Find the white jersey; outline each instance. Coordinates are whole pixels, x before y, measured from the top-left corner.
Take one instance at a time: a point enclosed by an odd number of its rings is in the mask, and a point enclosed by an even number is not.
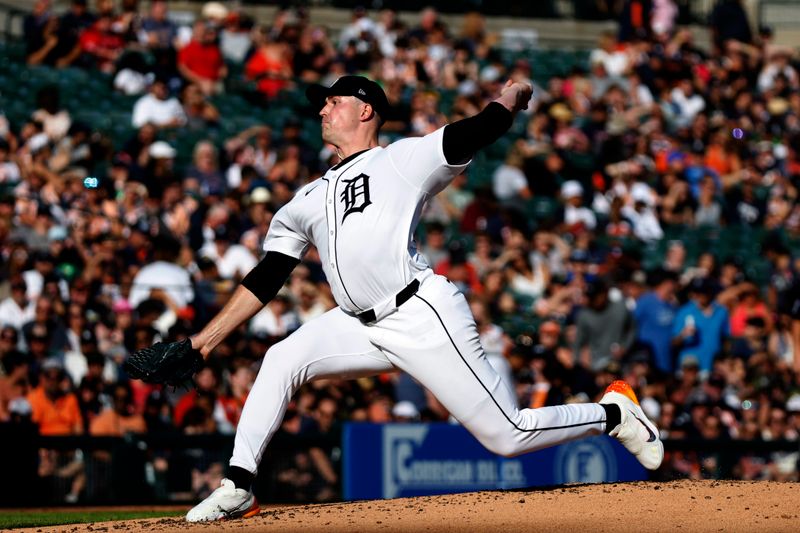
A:
[[[264,250],[277,252],[301,259],[310,243],[317,247],[325,273],[337,303],[346,311],[358,313],[390,300],[416,277],[430,268],[417,251],[413,237],[424,203],[448,185],[468,164],[452,165],[447,163],[442,149],[443,128],[423,137],[403,139],[385,148],[377,147],[354,155],[332,168],[322,177],[301,188],[290,202],[278,211],[272,221],[264,245]]]

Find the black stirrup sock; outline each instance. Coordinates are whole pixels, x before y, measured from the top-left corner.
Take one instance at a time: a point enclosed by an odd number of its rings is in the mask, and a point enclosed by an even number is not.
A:
[[[234,482],[235,487],[238,489],[242,489],[250,491],[255,476],[250,472],[238,466],[230,466],[227,478]]]
[[[621,423],[621,412],[619,406],[615,404],[600,404],[606,412],[606,426],[605,433],[607,434],[611,432],[615,427]]]

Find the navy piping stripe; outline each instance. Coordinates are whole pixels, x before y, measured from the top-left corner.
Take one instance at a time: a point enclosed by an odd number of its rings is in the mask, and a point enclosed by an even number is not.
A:
[[[555,430],[571,428],[602,423],[606,423],[606,420],[587,422],[562,426],[528,429],[524,429],[515,424],[505,412],[466,360],[458,348],[436,309],[426,300],[417,294],[413,295],[422,301],[434,312],[453,346],[461,359],[481,386],[489,396],[508,422],[517,430],[523,432],[529,432]]]
[[[335,269],[339,278],[345,293],[352,303],[359,311],[365,310],[355,302],[347,289],[342,276],[339,266],[337,245],[338,239],[338,226],[334,236],[334,253]],[[337,222],[336,207],[337,203],[336,199],[337,197],[336,188],[340,180],[340,177],[359,161],[354,161],[352,164],[337,174],[336,179],[333,185],[334,187],[334,226],[337,226]]]

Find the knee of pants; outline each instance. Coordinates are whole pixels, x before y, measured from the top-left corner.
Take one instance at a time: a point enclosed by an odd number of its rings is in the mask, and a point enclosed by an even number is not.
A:
[[[522,453],[521,444],[517,437],[517,430],[509,425],[509,429],[489,432],[474,432],[473,434],[486,449],[495,454],[505,457],[513,457]]]

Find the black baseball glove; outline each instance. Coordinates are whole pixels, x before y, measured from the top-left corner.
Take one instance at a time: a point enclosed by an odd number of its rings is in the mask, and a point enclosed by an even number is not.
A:
[[[203,358],[199,351],[193,348],[189,339],[170,343],[159,342],[150,347],[138,351],[128,357],[123,366],[124,371],[132,378],[141,380],[148,383],[169,385],[174,387],[189,386],[193,384],[192,376],[203,366]]]

